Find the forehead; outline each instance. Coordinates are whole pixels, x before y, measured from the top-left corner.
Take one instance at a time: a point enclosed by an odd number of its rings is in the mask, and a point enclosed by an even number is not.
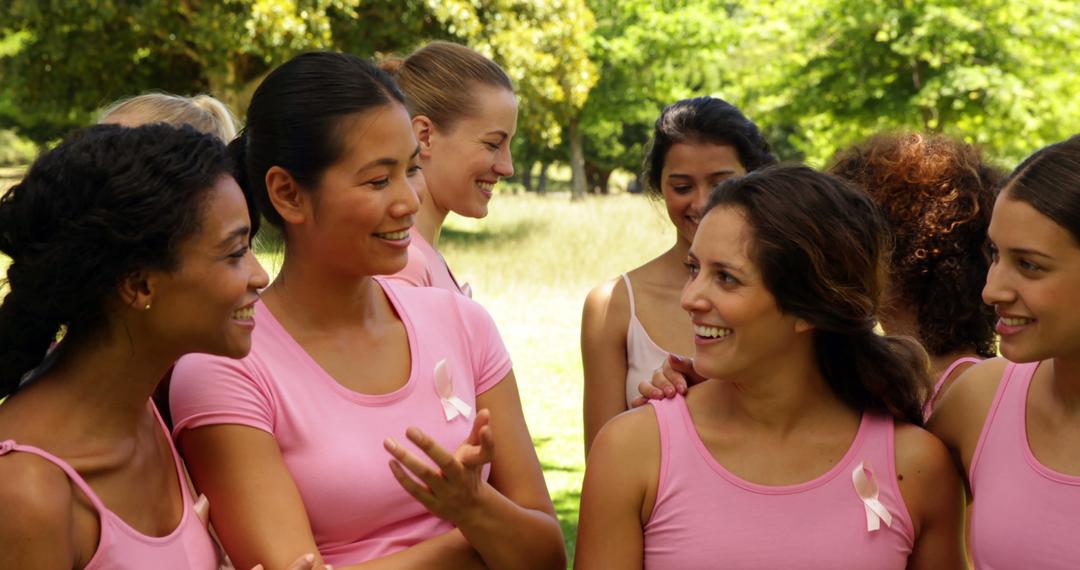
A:
[[[1077,248],[1078,244],[1067,230],[1026,202],[1014,199],[1005,190],[996,199],[988,232],[990,238],[1000,248],[1028,248],[1048,252],[1065,247]]]
[[[702,142],[683,141],[675,143],[670,147],[665,157],[663,169],[665,173],[700,174],[710,174],[717,171],[730,170],[746,173],[739,160],[737,150],[731,145]]]
[[[242,191],[232,176],[222,175],[209,189],[202,200],[199,232],[187,240],[194,246],[216,245],[231,232],[250,224],[250,220],[246,202]]]
[[[702,220],[694,237],[692,249],[696,257],[703,262],[724,262],[746,267],[750,265],[749,250],[752,237],[752,231],[743,211],[732,207],[719,206],[710,210]]]
[[[467,130],[485,133],[492,131],[502,131],[511,135],[515,133],[517,125],[518,105],[515,94],[506,88],[484,85],[476,85],[471,88],[477,112],[473,115],[459,117],[458,128],[463,127]]]
[[[390,157],[405,159],[413,153],[417,143],[411,125],[411,120],[405,107],[397,102],[383,105],[345,119],[341,125],[342,139],[345,146],[343,156],[345,161],[362,164],[379,158]]]

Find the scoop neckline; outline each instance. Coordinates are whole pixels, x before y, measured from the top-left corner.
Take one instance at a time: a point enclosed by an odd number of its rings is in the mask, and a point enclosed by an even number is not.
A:
[[[416,364],[419,360],[415,330],[406,310],[394,292],[392,286],[379,277],[372,277],[389,300],[392,308],[405,327],[410,357],[410,369],[407,381],[400,387],[384,394],[366,394],[349,389],[343,385],[323,368],[285,328],[261,298],[257,303],[255,308],[266,316],[267,324],[287,339],[288,347],[307,367],[314,371],[318,382],[326,386],[339,396],[351,402],[366,406],[387,406],[404,399],[414,390],[417,383],[417,368]],[[257,313],[256,320],[261,316]]]
[[[1041,462],[1035,455],[1031,448],[1028,432],[1028,404],[1031,387],[1038,369],[1042,364],[1042,360],[1033,364],[1032,369],[1020,391],[1023,396],[1019,408],[1023,453],[1028,464],[1040,475],[1054,482],[1074,486],[1080,486],[1080,475],[1072,475],[1052,469]]]
[[[737,476],[726,468],[711,454],[694,425],[686,399],[681,396],[676,396],[681,400],[680,413],[690,440],[696,451],[711,469],[736,486],[755,493],[767,495],[784,495],[795,494],[811,490],[826,484],[842,473],[860,451],[870,425],[870,414],[863,412],[856,432],[845,453],[837,463],[824,473],[804,482],[786,485],[769,485],[752,482]]]

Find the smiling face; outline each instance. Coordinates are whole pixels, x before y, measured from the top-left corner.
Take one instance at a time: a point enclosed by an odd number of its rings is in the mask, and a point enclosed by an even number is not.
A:
[[[405,106],[393,102],[348,119],[342,125],[342,156],[324,172],[317,188],[312,191],[303,224],[290,229],[290,236],[305,253],[339,273],[355,276],[393,274],[406,265],[410,229],[419,206],[418,189],[423,180],[418,164],[418,148]]]
[[[267,286],[268,277],[250,249],[250,219],[243,194],[231,176],[223,176],[209,191],[202,206],[203,214],[198,232],[179,246],[179,267],[174,271],[157,274],[153,281],[153,298],[149,314],[160,330],[166,331],[172,345],[179,347],[185,352],[201,352],[239,358],[247,354],[251,346],[251,334],[254,327],[254,304],[258,297],[258,289]]]
[[[465,217],[482,218],[486,216],[494,185],[502,178],[511,177],[514,172],[509,144],[517,129],[517,101],[513,92],[504,88],[478,85],[472,87],[479,112],[476,116],[463,116],[445,130],[436,125],[432,127],[422,155],[422,162],[430,198],[437,209],[454,212]]]
[[[672,145],[668,151],[661,174],[661,192],[669,217],[676,228],[679,240],[688,245],[692,242],[701,220],[701,213],[705,206],[710,190],[725,179],[746,174],[746,170],[739,161],[737,152],[734,146],[700,142],[680,142]]]
[[[694,366],[699,373],[710,378],[737,378],[763,363],[782,358],[798,334],[810,334],[800,329],[799,319],[781,312],[773,295],[766,287],[758,267],[751,258],[752,230],[742,210],[721,206],[710,211],[703,219],[692,243],[687,263],[690,277],[682,292],[681,305],[689,313],[694,326],[695,340]]]
[[[1080,358],[1080,247],[1067,230],[1039,212],[1028,203],[1010,198],[1007,189],[996,200],[988,233],[991,244],[992,262],[983,293],[983,301],[994,306],[999,318],[996,329],[1001,336],[1000,352],[1013,362],[1032,362],[1054,357]]]

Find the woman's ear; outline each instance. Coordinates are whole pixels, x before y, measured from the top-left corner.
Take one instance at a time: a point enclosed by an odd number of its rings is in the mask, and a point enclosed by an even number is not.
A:
[[[278,166],[272,166],[265,175],[265,184],[270,202],[281,217],[286,223],[295,224],[303,223],[307,216],[307,195],[289,172]]]
[[[794,326],[794,331],[797,333],[803,333],[811,331],[817,328],[809,322],[796,316]]]
[[[151,272],[140,269],[120,281],[118,292],[122,305],[135,310],[148,310],[152,308],[157,282],[157,276]]]
[[[435,133],[435,127],[433,122],[426,115],[418,115],[412,118],[412,125],[415,135],[420,147],[420,157],[424,159],[429,159],[431,146]]]

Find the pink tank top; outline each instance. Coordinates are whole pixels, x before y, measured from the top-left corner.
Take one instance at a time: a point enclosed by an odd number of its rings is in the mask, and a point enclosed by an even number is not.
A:
[[[769,486],[752,483],[736,477],[715,460],[697,434],[683,396],[653,402],[660,432],[661,458],[657,495],[653,512],[644,527],[644,569],[738,568],[742,570],[788,568],[813,569],[904,569],[915,541],[912,523],[896,482],[892,418],[865,412],[853,442],[844,457],[830,471],[808,482],[784,486]],[[863,474],[878,485],[878,501],[892,515],[889,524],[878,518],[878,530],[870,530],[868,509],[856,489],[852,477],[861,465]]]
[[[971,514],[971,543],[976,568],[984,570],[1017,569],[1080,569],[1080,477],[1058,473],[1042,465],[1029,448],[1026,430],[1026,404],[1029,386],[1039,362],[1022,364],[1008,363],[990,409],[971,462],[970,479],[973,500]]]
[[[193,501],[188,489],[184,471],[171,439],[167,437],[180,483],[184,509],[179,524],[171,533],[162,537],[147,536],[132,528],[118,516],[107,508],[85,480],[65,461],[39,448],[18,444],[12,440],[0,441],[0,457],[12,451],[29,453],[40,457],[52,463],[65,472],[70,479],[88,498],[98,513],[100,524],[100,534],[97,550],[83,570],[132,570],[153,568],[157,570],[218,570],[217,550],[204,524],[194,512]],[[164,431],[165,427],[155,409],[155,414]]]
[[[961,365],[967,363],[976,363],[981,362],[981,358],[969,357],[962,357],[952,362],[942,374],[936,382],[928,398],[923,406],[923,415],[924,421],[929,419],[933,410],[933,406],[938,398],[941,391],[950,375]]]
[[[633,400],[640,396],[638,387],[641,382],[651,380],[653,372],[662,365],[669,354],[653,341],[637,318],[633,291],[628,274],[623,273],[622,278],[626,287],[629,301],[630,315],[626,341],[627,361],[626,394],[628,408]]]

